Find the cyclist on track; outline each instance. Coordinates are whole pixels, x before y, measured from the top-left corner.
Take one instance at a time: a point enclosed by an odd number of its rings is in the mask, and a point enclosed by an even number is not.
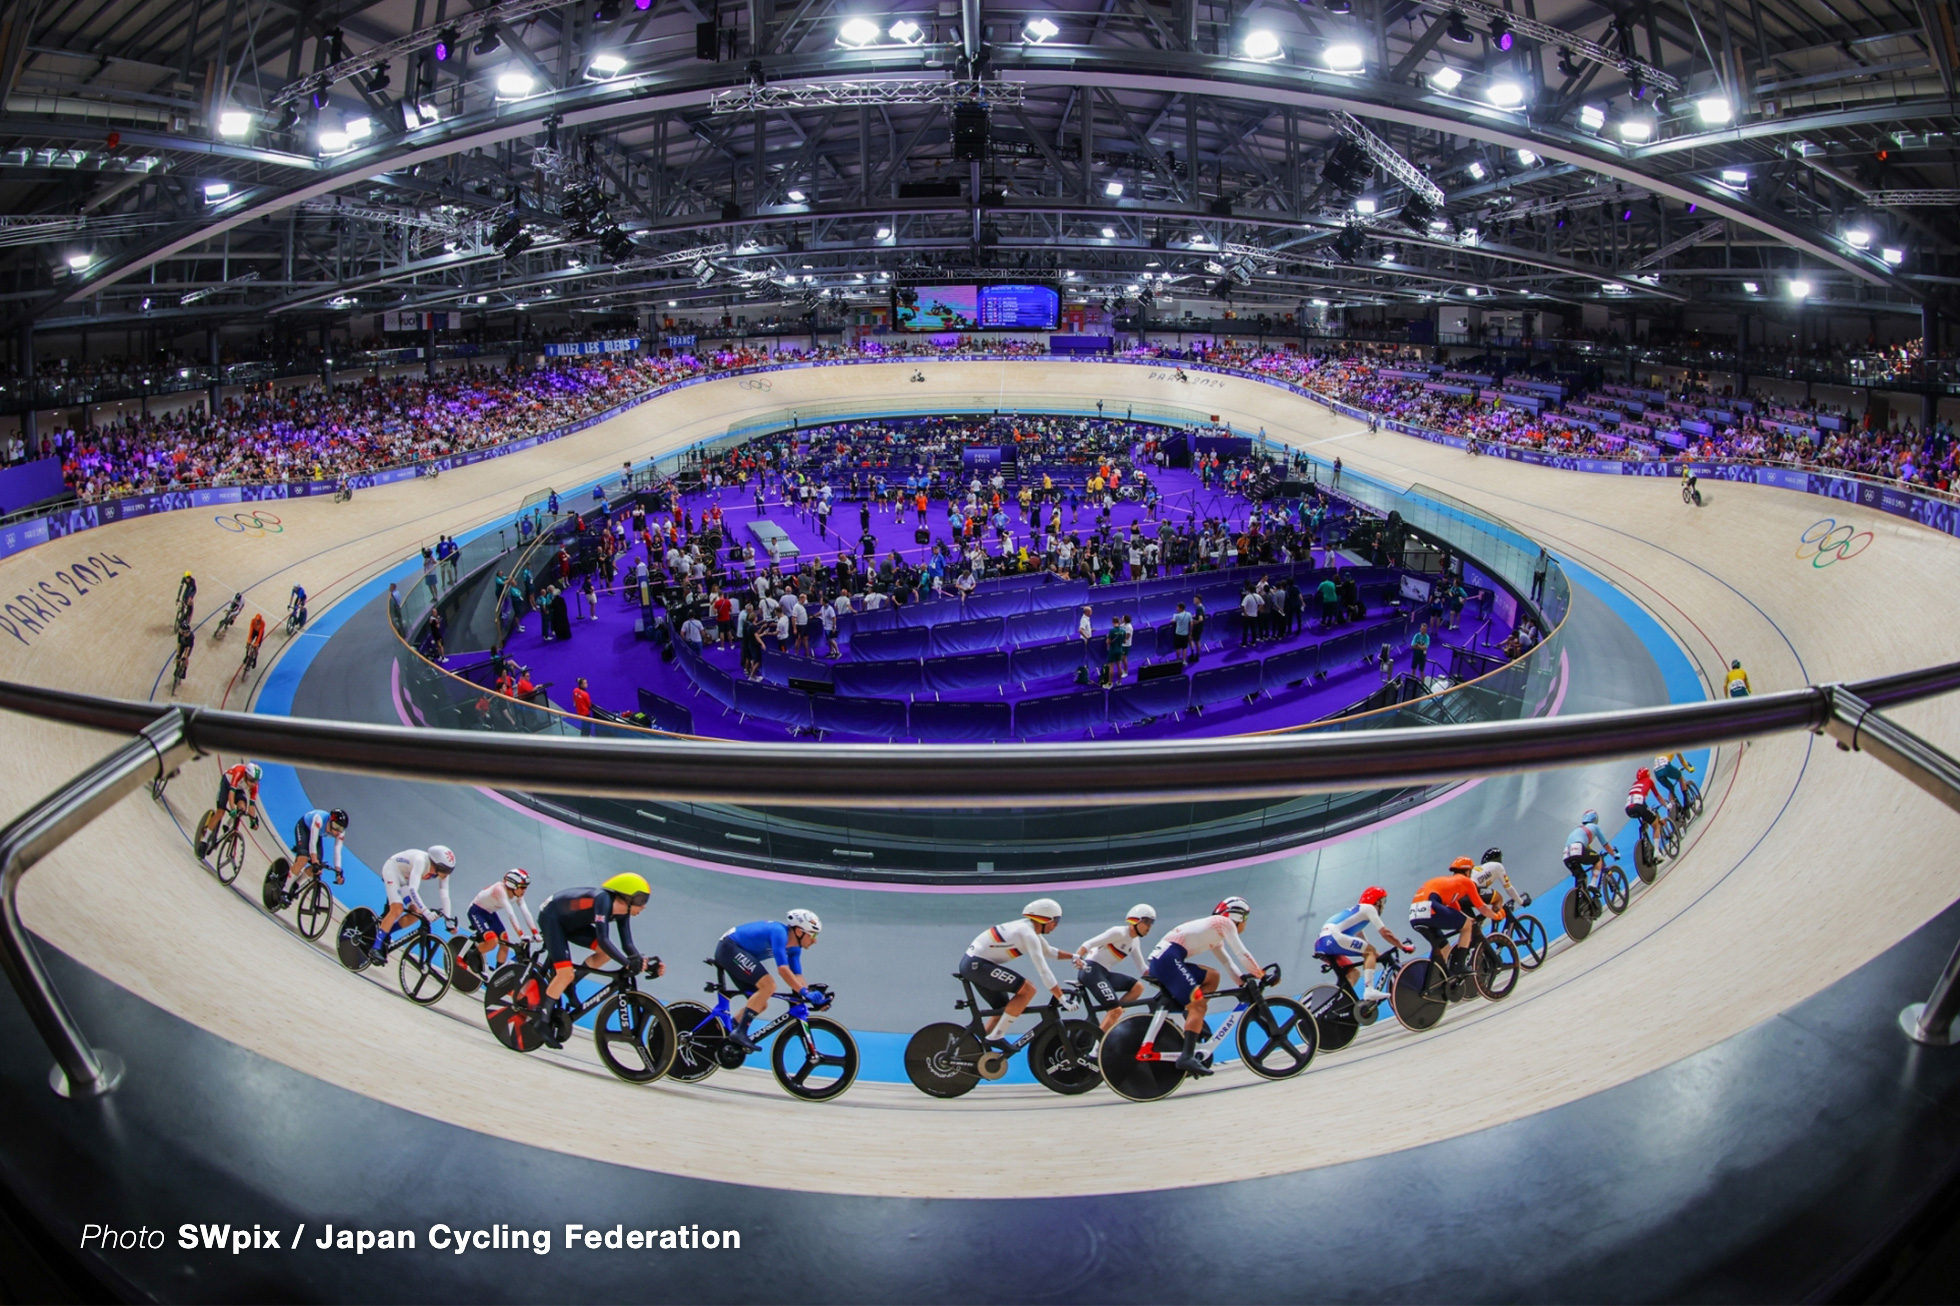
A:
[[[778,981],[800,1001],[824,1005],[808,988],[801,969],[802,952],[816,943],[822,925],[814,912],[799,908],[789,910],[782,921],[757,921],[738,926],[725,933],[717,944],[714,959],[747,998],[728,1037],[747,1052],[759,1051],[759,1046],[747,1033],[754,1018],[765,1013]],[[764,957],[774,960],[775,975],[770,973]]]
[[[1745,697],[1751,693],[1749,678],[1739,659],[1733,659],[1729,670],[1725,678],[1725,695],[1730,698]]]
[[[294,856],[285,887],[289,896],[303,877],[316,874],[323,865],[327,844],[332,843],[334,882],[343,885],[342,853],[344,848],[344,835],[349,823],[348,813],[342,809],[312,809],[305,813],[296,824],[293,840]]]
[[[1113,926],[1080,945],[1076,951],[1076,964],[1081,971],[1081,987],[1093,993],[1098,1001],[1110,1008],[1103,1017],[1101,1026],[1105,1035],[1123,1015],[1120,1004],[1137,1000],[1143,994],[1143,981],[1111,970],[1113,966],[1137,954],[1140,948],[1139,941],[1149,935],[1156,919],[1155,908],[1141,902],[1129,910],[1123,923]]]
[[[265,637],[267,628],[263,614],[255,613],[248,629],[247,648],[254,654],[261,646]]]
[[[1650,842],[1658,844],[1657,827],[1659,816],[1654,798],[1656,782],[1650,769],[1644,766],[1637,770],[1635,779],[1628,792],[1625,810],[1626,816],[1639,822],[1641,827],[1647,834]]]
[[[662,963],[639,954],[632,936],[630,920],[646,908],[651,889],[645,878],[635,873],[621,873],[608,878],[601,887],[577,887],[555,894],[538,911],[538,924],[552,974],[545,993],[546,1005],[557,1002],[572,985],[576,973],[570,950],[573,943],[593,950],[587,967],[594,969],[607,956],[630,972],[648,971],[655,979],[665,972]],[[618,946],[606,935],[609,925],[618,931]]]
[[[230,628],[242,610],[243,604],[243,597],[242,592],[235,592],[234,597],[221,615],[218,628],[220,633]]]
[[[407,849],[390,857],[380,870],[389,907],[378,925],[375,941],[370,950],[370,959],[377,964],[384,960],[395,925],[410,914],[426,919],[430,914],[420,898],[420,887],[426,879],[435,878],[441,891],[441,916],[452,931],[456,923],[451,902],[448,878],[456,868],[456,855],[444,845],[431,845],[427,850]]]
[[[177,647],[175,657],[175,679],[180,680],[187,678],[189,659],[196,643],[194,631],[188,623],[178,625],[177,631]]]
[[[252,828],[256,829],[260,821],[249,805],[256,801],[263,772],[259,764],[252,762],[240,762],[222,771],[214,807],[200,827],[196,840],[198,855],[202,857],[208,854],[228,813],[236,809],[249,819]]]
[[[1326,958],[1341,971],[1350,970],[1358,958],[1363,968],[1363,989],[1356,1000],[1363,1002],[1388,1001],[1389,994],[1375,986],[1379,965],[1379,950],[1364,938],[1366,930],[1372,925],[1391,949],[1414,952],[1414,942],[1401,940],[1386,926],[1379,913],[1380,904],[1388,897],[1385,889],[1377,886],[1364,889],[1355,905],[1333,914],[1324,925],[1312,949],[1314,955]]]
[[[1410,926],[1432,944],[1436,958],[1449,973],[1452,955],[1458,947],[1469,949],[1472,925],[1469,913],[1473,910],[1495,924],[1500,919],[1482,897],[1470,873],[1476,866],[1469,857],[1459,857],[1453,861],[1447,874],[1426,881],[1415,894],[1410,910]]]
[[[1564,861],[1576,884],[1583,888],[1587,873],[1605,857],[1618,857],[1617,849],[1608,843],[1600,829],[1598,812],[1589,809],[1582,815],[1581,824],[1569,833],[1564,852]]]
[[[491,970],[506,963],[512,942],[538,938],[538,925],[523,901],[531,881],[528,872],[514,867],[474,897],[467,911],[467,917],[481,957],[483,950],[495,946],[496,958]]]
[[[307,619],[307,595],[302,586],[294,584],[289,598],[288,621],[290,627],[295,630],[303,627]]]
[[[1518,890],[1513,886],[1503,865],[1501,849],[1494,847],[1486,849],[1481,860],[1470,873],[1479,891],[1495,910],[1504,908],[1509,900],[1515,900],[1521,908],[1531,906],[1531,895]]]
[[[1162,984],[1169,1001],[1185,1007],[1183,1048],[1176,1062],[1177,1069],[1201,1075],[1210,1074],[1210,1068],[1198,1052],[1209,996],[1219,985],[1219,971],[1192,963],[1191,956],[1214,952],[1239,980],[1262,969],[1239,938],[1251,909],[1245,899],[1234,896],[1219,901],[1211,915],[1173,927],[1149,957],[1147,973]],[[1145,1044],[1137,1054],[1139,1060],[1156,1059],[1155,1047]]]
[[[1682,763],[1677,756],[1661,755],[1655,758],[1651,768],[1657,791],[1667,801],[1672,812],[1678,816],[1686,802],[1685,778]]]
[[[177,595],[177,607],[181,612],[192,604],[198,587],[191,572],[187,570],[182,577]]]
[[[1003,963],[1025,956],[1031,957],[1041,984],[1059,1001],[1064,994],[1048,962],[1061,959],[1073,960],[1075,954],[1057,949],[1043,937],[1056,929],[1063,911],[1054,899],[1040,898],[1025,905],[1021,918],[999,924],[980,934],[964,953],[957,974],[971,982],[993,1009],[986,1026],[986,1045],[994,1051],[1006,1053],[1010,1044],[995,1034],[1022,1013],[1037,993],[1036,985]]]

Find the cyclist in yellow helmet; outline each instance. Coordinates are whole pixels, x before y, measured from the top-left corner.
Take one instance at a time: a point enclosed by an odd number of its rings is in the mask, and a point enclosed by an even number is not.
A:
[[[598,966],[608,957],[634,973],[647,969],[656,979],[665,969],[656,959],[650,964],[635,946],[629,921],[644,909],[651,895],[647,879],[636,873],[620,873],[606,880],[602,886],[570,888],[553,895],[536,914],[552,974],[545,997],[553,1003],[572,985],[575,970],[570,951],[573,943],[593,950],[587,965]],[[608,926],[617,930],[618,946],[608,937]]]

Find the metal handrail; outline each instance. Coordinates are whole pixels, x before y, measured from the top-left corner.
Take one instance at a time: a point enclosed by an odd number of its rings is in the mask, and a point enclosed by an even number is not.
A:
[[[34,864],[152,775],[159,785],[194,754],[226,750],[297,764],[415,779],[585,793],[794,804],[843,802],[875,807],[1043,805],[1280,795],[1449,779],[1590,762],[1798,730],[1828,731],[1845,750],[1866,750],[1949,805],[1960,810],[1960,764],[1877,713],[1876,708],[1960,688],[1960,663],[1849,685],[1814,686],[1773,695],[1550,719],[1342,735],[1156,743],[960,746],[739,744],[680,741],[658,746],[567,738],[540,739],[280,718],[179,705],[159,715],[152,704],[0,682],[0,709],[137,736],[0,831],[0,963],[57,1063],[48,1076],[54,1091],[79,1098],[111,1092],[124,1072],[114,1055],[91,1046],[69,1014],[18,914],[18,884]],[[1929,999],[1900,1013],[1907,1036],[1928,1044],[1950,1043],[1960,1003],[1960,951],[1955,952]]]
[[[432,781],[584,795],[631,796],[663,801],[872,808],[1015,807],[1237,800],[1435,783],[1503,773],[1555,768],[1828,727],[1836,694],[1845,689],[1873,708],[1960,689],[1960,662],[1847,686],[1826,685],[1745,698],[1527,720],[1296,736],[965,746],[670,740],[657,743],[512,735],[267,716],[200,707],[184,708],[186,737],[199,753],[228,752],[309,767]],[[133,734],[155,720],[156,705],[0,682],[0,709]]]

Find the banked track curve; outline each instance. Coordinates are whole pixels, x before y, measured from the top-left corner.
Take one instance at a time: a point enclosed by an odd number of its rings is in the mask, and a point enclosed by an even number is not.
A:
[[[1543,1111],[1655,1070],[1776,1014],[1872,958],[1948,905],[1943,809],[1872,761],[1789,736],[1721,752],[1693,847],[1617,926],[1550,962],[1504,1006],[1454,1013],[1430,1035],[1380,1040],[1321,1062],[1292,1083],[1258,1086],[1236,1071],[1152,1107],[1009,1091],[940,1104],[903,1085],[866,1084],[815,1112],[741,1076],[645,1090],[509,1054],[464,1021],[435,1020],[376,985],[358,983],[198,869],[169,810],[132,797],[75,837],[25,882],[23,915],[40,936],[123,987],[228,1040],[345,1088],[515,1141],[693,1177],[877,1195],[945,1195],[951,1166],[964,1196],[1029,1196],[1179,1185],[1106,1162],[1130,1150],[1140,1124],[1167,1139],[1205,1131],[1240,1177],[1287,1173],[1388,1152]],[[1198,396],[1159,369],[1051,362],[930,363],[923,397],[907,363],[778,371],[766,396],[727,380],[690,387],[525,454],[332,502],[287,501],[282,534],[255,538],[218,530],[208,513],[188,511],[123,522],[0,562],[0,592],[36,595],[53,618],[24,638],[0,637],[0,677],[133,698],[150,695],[165,656],[176,576],[195,569],[206,611],[234,588],[275,613],[295,579],[314,595],[316,612],[434,540],[509,511],[535,486],[576,484],[770,411],[852,401],[1030,411],[1120,397],[1199,409],[1397,483],[1424,482],[1485,508],[1618,586],[1671,630],[1709,683],[1738,656],[1760,689],[1879,675],[1951,659],[1960,615],[1938,602],[1960,542],[1874,513],[1875,544],[1850,564],[1820,570],[1794,557],[1798,535],[1833,505],[1784,490],[1721,484],[1697,513],[1663,480],[1595,477],[1481,458],[1361,426],[1258,381],[1220,376]],[[6,716],[9,816],[107,751],[107,737]],[[973,1112],[1012,1113],[1018,1155],[1042,1157],[1040,1167],[976,1162]],[[238,641],[196,658],[186,697],[240,706],[228,679]],[[1955,738],[1960,705],[1938,699],[1899,712],[1905,723],[1936,741]],[[217,773],[210,759],[187,768],[172,790],[179,810],[201,811]],[[1841,902],[1856,894],[1861,926],[1849,931],[1834,911],[1781,911],[1781,904]],[[271,993],[315,1019],[275,1019],[238,995]],[[649,1127],[625,1133],[578,1125],[626,1110]],[[1665,997],[1686,983],[1701,993],[1691,1022]],[[767,1142],[789,1122],[803,1126],[794,1158]],[[1445,1121],[1436,1110],[1436,1083],[1465,1087]],[[193,966],[161,939],[207,940]],[[1519,1046],[1541,1050],[1530,1060],[1489,1053]],[[550,1103],[550,1111],[510,1112],[510,1102]]]

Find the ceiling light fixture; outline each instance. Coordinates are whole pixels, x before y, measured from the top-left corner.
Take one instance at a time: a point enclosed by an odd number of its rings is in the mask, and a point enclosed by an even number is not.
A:
[[[1323,53],[1322,60],[1326,67],[1336,72],[1353,72],[1361,69],[1365,61],[1363,51],[1359,45],[1351,42],[1340,42],[1328,46]]]
[[[513,100],[525,98],[531,93],[535,84],[534,79],[527,73],[515,71],[502,73],[496,80],[495,85],[498,99]]]
[[[799,189],[791,189],[786,192],[786,198],[792,203],[800,204],[805,202],[807,197],[805,192]]]
[[[1520,149],[1516,151],[1516,158],[1521,165],[1527,167],[1536,166],[1540,161],[1540,156],[1528,149]]]
[[[1023,27],[1023,39],[1031,44],[1040,44],[1052,39],[1059,34],[1059,27],[1048,17],[1036,17],[1028,21]]]
[[[1696,114],[1702,124],[1710,126],[1718,126],[1726,124],[1733,119],[1733,107],[1725,96],[1707,96],[1696,101]]]
[[[615,76],[627,67],[627,61],[617,54],[607,52],[593,55],[588,66],[587,77],[597,80],[606,80]]]
[[[252,129],[253,115],[247,111],[237,110],[228,110],[220,114],[218,124],[219,135],[228,138],[236,138],[248,135]]]
[[[206,183],[203,188],[203,194],[207,203],[217,203],[231,196],[231,187],[228,182],[218,181]]]
[[[838,44],[851,48],[860,48],[870,45],[878,39],[880,32],[878,24],[869,19],[860,16],[852,18],[843,23],[836,39]]]
[[[1653,120],[1643,115],[1634,115],[1621,120],[1618,126],[1618,132],[1623,141],[1636,142],[1648,140],[1653,134],[1654,128]]]
[[[1508,52],[1513,48],[1515,37],[1507,20],[1502,17],[1494,17],[1490,23],[1489,31],[1492,45],[1500,51]]]
[[[1503,79],[1492,84],[1487,91],[1487,97],[1492,104],[1502,108],[1514,108],[1522,104],[1525,98],[1524,88],[1518,82],[1508,79]]]
[[[1606,126],[1607,116],[1603,107],[1587,103],[1580,108],[1580,122],[1582,127],[1588,130],[1597,131],[1601,130]]]
[[[1745,171],[1730,169],[1723,169],[1720,174],[1720,180],[1722,185],[1735,189],[1745,188],[1750,180],[1750,175]]]
[[[1462,13],[1454,10],[1447,15],[1445,33],[1451,41],[1460,44],[1471,44],[1476,39],[1467,24]]]
[[[501,47],[502,41],[495,23],[487,25],[482,29],[478,39],[472,47],[472,52],[478,56],[487,56]]]
[[[1110,198],[1120,198],[1124,193],[1124,182],[1112,179],[1105,184],[1105,195]]]
[[[901,19],[887,28],[887,34],[890,39],[902,45],[916,45],[922,43],[925,34],[920,25],[909,19]]]
[[[1462,83],[1462,74],[1452,67],[1444,66],[1429,75],[1428,81],[1432,87],[1445,93],[1453,92]]]
[[[1882,251],[1882,259],[1888,265],[1896,267],[1902,265],[1906,254],[1902,249],[1893,247],[1885,247]]]
[[[1282,45],[1277,35],[1270,30],[1261,28],[1249,32],[1244,39],[1243,46],[1246,57],[1255,61],[1268,62],[1278,59],[1283,53]]]
[[[1810,282],[1803,280],[1791,280],[1787,287],[1790,297],[1801,300],[1806,298],[1810,295],[1812,287]]]

